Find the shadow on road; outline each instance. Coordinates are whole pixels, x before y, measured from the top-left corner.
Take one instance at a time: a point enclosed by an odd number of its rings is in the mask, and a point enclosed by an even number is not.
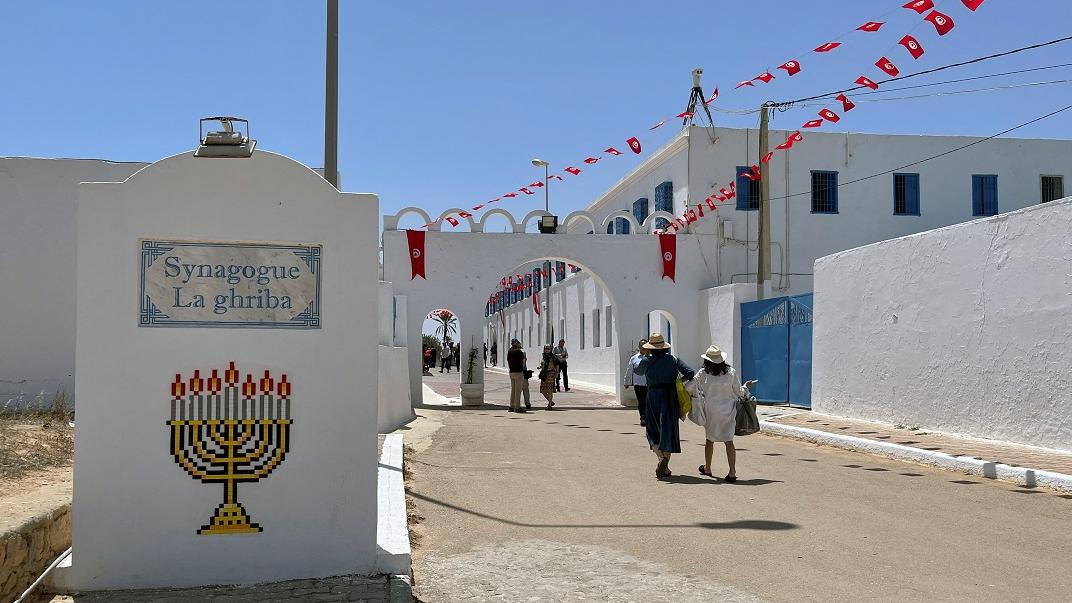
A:
[[[701,522],[681,524],[640,523],[630,524],[625,523],[617,524],[573,524],[529,523],[510,520],[479,512],[433,498],[410,490],[409,495],[416,499],[437,505],[474,516],[517,527],[536,528],[571,528],[586,529],[593,528],[597,529],[614,528],[691,528],[714,529],[769,530],[788,530],[800,528],[798,524],[778,521],[764,520],[740,520],[725,522]]]

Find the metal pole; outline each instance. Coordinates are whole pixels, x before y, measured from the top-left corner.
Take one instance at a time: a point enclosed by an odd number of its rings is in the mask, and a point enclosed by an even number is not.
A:
[[[768,154],[768,126],[769,106],[765,103],[761,106],[760,117],[759,146],[760,194],[760,217],[758,231],[757,299],[764,299],[765,295],[764,283],[770,280],[771,271],[770,258],[770,213],[769,190],[767,163],[761,161]]]
[[[549,165],[545,164],[545,181],[544,185],[545,191],[545,211],[549,212]]]
[[[339,4],[338,0],[327,0],[326,62],[325,85],[325,108],[324,167],[325,179],[338,189],[337,141],[338,137],[338,20]]]

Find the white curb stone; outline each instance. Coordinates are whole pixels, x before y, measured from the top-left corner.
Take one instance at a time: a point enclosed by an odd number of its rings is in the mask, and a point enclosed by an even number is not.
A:
[[[403,473],[403,436],[399,434],[389,434],[385,436],[378,471],[378,478],[377,571],[386,574],[411,575],[411,550],[409,537]]]
[[[863,452],[900,460],[907,460],[935,467],[1014,483],[1027,487],[1040,486],[1064,492],[1072,492],[1072,475],[1020,467],[1015,467],[999,463],[915,448],[903,445],[832,433],[801,427],[785,425],[761,420],[761,432],[859,452]]]

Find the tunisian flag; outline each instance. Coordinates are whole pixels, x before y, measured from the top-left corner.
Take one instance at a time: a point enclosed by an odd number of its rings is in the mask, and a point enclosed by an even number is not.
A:
[[[407,230],[407,235],[412,274],[410,279],[413,280],[418,276],[426,279],[424,254],[425,250],[425,231]]]
[[[540,300],[539,293],[535,292],[532,297],[533,310],[538,317],[541,313],[540,306]]]
[[[676,282],[675,278],[676,260],[676,236],[672,234],[660,234],[659,239],[662,257],[663,267],[663,278],[669,277],[672,281]]]

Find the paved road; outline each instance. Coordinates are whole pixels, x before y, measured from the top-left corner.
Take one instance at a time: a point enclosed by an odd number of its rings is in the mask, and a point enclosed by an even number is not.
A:
[[[648,451],[634,411],[600,408],[509,414],[498,408],[437,410],[425,408],[406,434],[415,451],[406,460],[413,477],[411,494],[423,521],[413,563],[418,595],[424,603],[466,601],[830,601],[834,600],[985,601],[1065,601],[1072,590],[1072,496],[1027,489],[914,465],[761,435],[741,438],[737,485],[699,477],[695,470],[702,458],[702,430],[690,424],[683,427],[684,453],[673,460],[674,479],[665,482],[654,479],[655,457]]]

